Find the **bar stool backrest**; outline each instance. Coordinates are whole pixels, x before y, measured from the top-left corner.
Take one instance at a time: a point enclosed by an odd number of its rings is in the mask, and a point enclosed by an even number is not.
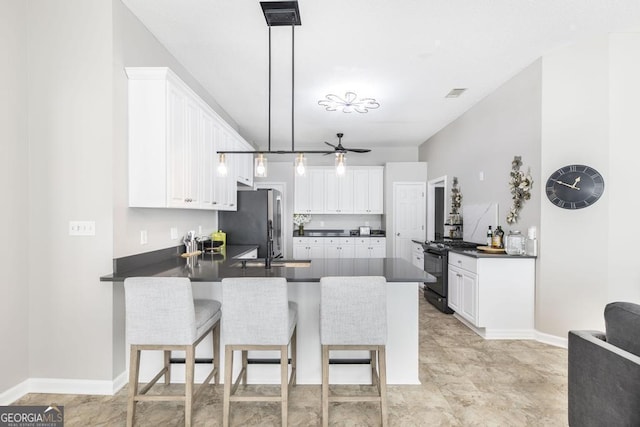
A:
[[[189,345],[194,343],[197,338],[195,311],[191,283],[188,278],[161,278],[140,277],[124,279],[125,295],[126,327],[127,340],[130,344],[145,345],[170,345]]]
[[[287,285],[286,278],[224,278],[222,282],[223,300],[222,331],[226,344],[239,345],[247,344],[258,345],[287,345],[290,337],[290,320]]]
[[[320,337],[322,345],[385,345],[387,338],[387,300],[386,296],[387,286],[385,277],[371,276],[357,276],[353,277],[322,277],[320,285]]]

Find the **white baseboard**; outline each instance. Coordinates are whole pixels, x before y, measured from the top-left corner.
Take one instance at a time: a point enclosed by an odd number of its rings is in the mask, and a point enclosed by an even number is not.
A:
[[[559,337],[552,335],[536,331],[536,335],[535,339],[540,342],[544,343],[558,347],[564,348],[568,348],[568,338],[564,337]]]
[[[128,376],[126,370],[113,381],[103,380],[80,380],[60,379],[38,378],[31,378],[26,380],[14,387],[0,394],[0,405],[8,405],[25,395],[29,393],[77,394],[92,395],[113,395],[119,391],[128,381]]]
[[[528,330],[511,330],[478,328],[462,317],[458,313],[454,313],[454,317],[478,335],[486,339],[520,339],[535,340],[547,344],[563,348],[568,348],[568,339],[540,332],[534,329]]]
[[[24,381],[0,394],[0,406],[6,406],[17,400],[29,392],[29,381],[28,379]]]

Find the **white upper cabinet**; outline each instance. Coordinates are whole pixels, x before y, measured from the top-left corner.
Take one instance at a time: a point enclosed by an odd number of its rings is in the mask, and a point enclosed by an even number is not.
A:
[[[325,169],[325,213],[332,213],[349,214],[354,212],[354,176],[352,170],[347,169],[344,175],[338,176],[333,168]]]
[[[294,185],[294,213],[312,213],[316,214],[325,213],[325,168],[317,167],[307,167],[305,175],[301,176],[296,174]]]
[[[129,207],[142,207],[213,209],[236,210],[236,186],[239,179],[238,171],[242,170],[242,180],[244,185],[253,185],[252,171],[247,170],[246,160],[252,160],[250,155],[227,155],[229,174],[224,178],[217,176],[218,150],[252,150],[249,145],[196,94],[167,67],[125,68],[128,77],[129,139]],[[243,156],[243,164],[238,166],[239,156]]]
[[[354,183],[354,213],[361,214],[383,214],[383,167],[353,167]]]
[[[370,167],[357,166],[347,168],[345,175],[340,177],[336,176],[334,167],[308,167],[305,176],[295,176],[295,185],[294,208],[295,213],[335,214],[383,214],[383,166]]]

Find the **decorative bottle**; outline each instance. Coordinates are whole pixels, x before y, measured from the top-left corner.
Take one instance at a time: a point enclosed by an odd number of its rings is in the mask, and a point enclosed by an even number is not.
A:
[[[486,237],[486,242],[487,246],[491,247],[492,245],[493,234],[492,227],[493,226],[489,225]]]
[[[495,230],[493,234],[492,243],[492,247],[497,248],[501,248],[505,247],[503,245],[504,233],[500,225],[498,225]]]

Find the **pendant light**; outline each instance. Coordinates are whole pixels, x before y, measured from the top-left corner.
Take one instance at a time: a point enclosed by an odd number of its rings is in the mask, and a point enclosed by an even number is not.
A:
[[[255,177],[263,177],[261,178],[267,177],[267,160],[263,153],[261,153],[255,158],[254,165]]]
[[[227,176],[228,170],[226,163],[226,157],[224,153],[220,153],[219,156],[217,170],[219,176],[223,177]]]
[[[296,159],[295,163],[295,167],[297,175],[302,176],[304,176],[306,172],[306,162],[307,164],[306,158],[305,158],[303,153],[299,153]]]
[[[344,176],[346,173],[346,158],[344,153],[338,153],[336,156],[335,162],[336,170],[336,175],[339,176]]]

